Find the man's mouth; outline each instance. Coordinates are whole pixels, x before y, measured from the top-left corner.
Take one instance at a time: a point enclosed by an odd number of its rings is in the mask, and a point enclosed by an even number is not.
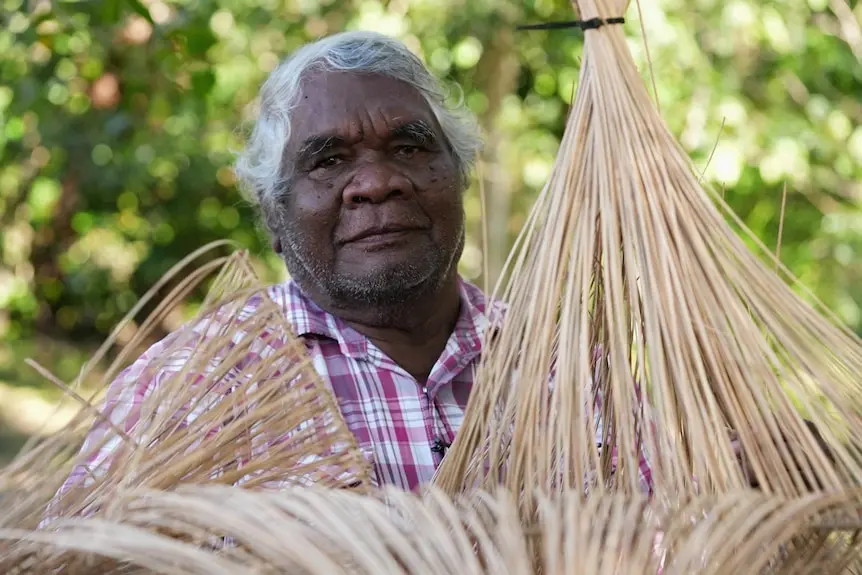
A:
[[[351,243],[366,246],[391,244],[401,242],[409,239],[417,234],[426,231],[420,228],[414,227],[390,225],[366,230],[354,236],[344,243]]]

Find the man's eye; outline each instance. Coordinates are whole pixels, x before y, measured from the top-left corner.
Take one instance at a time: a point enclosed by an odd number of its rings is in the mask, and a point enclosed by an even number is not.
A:
[[[409,158],[416,154],[420,149],[418,146],[408,145],[400,146],[396,149],[396,153],[400,156],[405,158]]]
[[[320,160],[314,165],[314,169],[325,168],[329,168],[334,167],[338,165],[344,160],[339,156],[330,156]]]

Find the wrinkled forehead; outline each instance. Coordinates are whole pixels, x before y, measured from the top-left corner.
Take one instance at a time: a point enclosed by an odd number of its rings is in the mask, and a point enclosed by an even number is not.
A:
[[[302,80],[299,99],[291,118],[291,137],[286,152],[297,150],[300,143],[309,137],[320,136],[335,136],[355,141],[373,138],[385,138],[400,126],[417,122],[425,124],[440,136],[441,129],[431,109],[418,90],[409,84],[386,76],[345,72],[314,72]]]

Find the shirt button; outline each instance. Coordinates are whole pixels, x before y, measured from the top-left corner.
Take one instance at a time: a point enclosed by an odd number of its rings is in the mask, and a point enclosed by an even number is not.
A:
[[[423,386],[422,391],[423,393],[427,395],[428,391],[427,387]]]
[[[434,439],[431,449],[432,452],[441,454],[441,456],[446,453],[444,452],[449,445],[440,438],[438,437]]]

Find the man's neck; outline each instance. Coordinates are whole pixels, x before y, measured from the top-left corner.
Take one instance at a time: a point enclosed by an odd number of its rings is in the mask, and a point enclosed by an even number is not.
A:
[[[312,298],[325,310],[340,318],[357,331],[370,339],[374,344],[419,381],[425,380],[442,352],[456,324],[460,310],[460,295],[457,276],[453,276],[436,289],[404,305],[394,306],[336,306],[322,298]]]

